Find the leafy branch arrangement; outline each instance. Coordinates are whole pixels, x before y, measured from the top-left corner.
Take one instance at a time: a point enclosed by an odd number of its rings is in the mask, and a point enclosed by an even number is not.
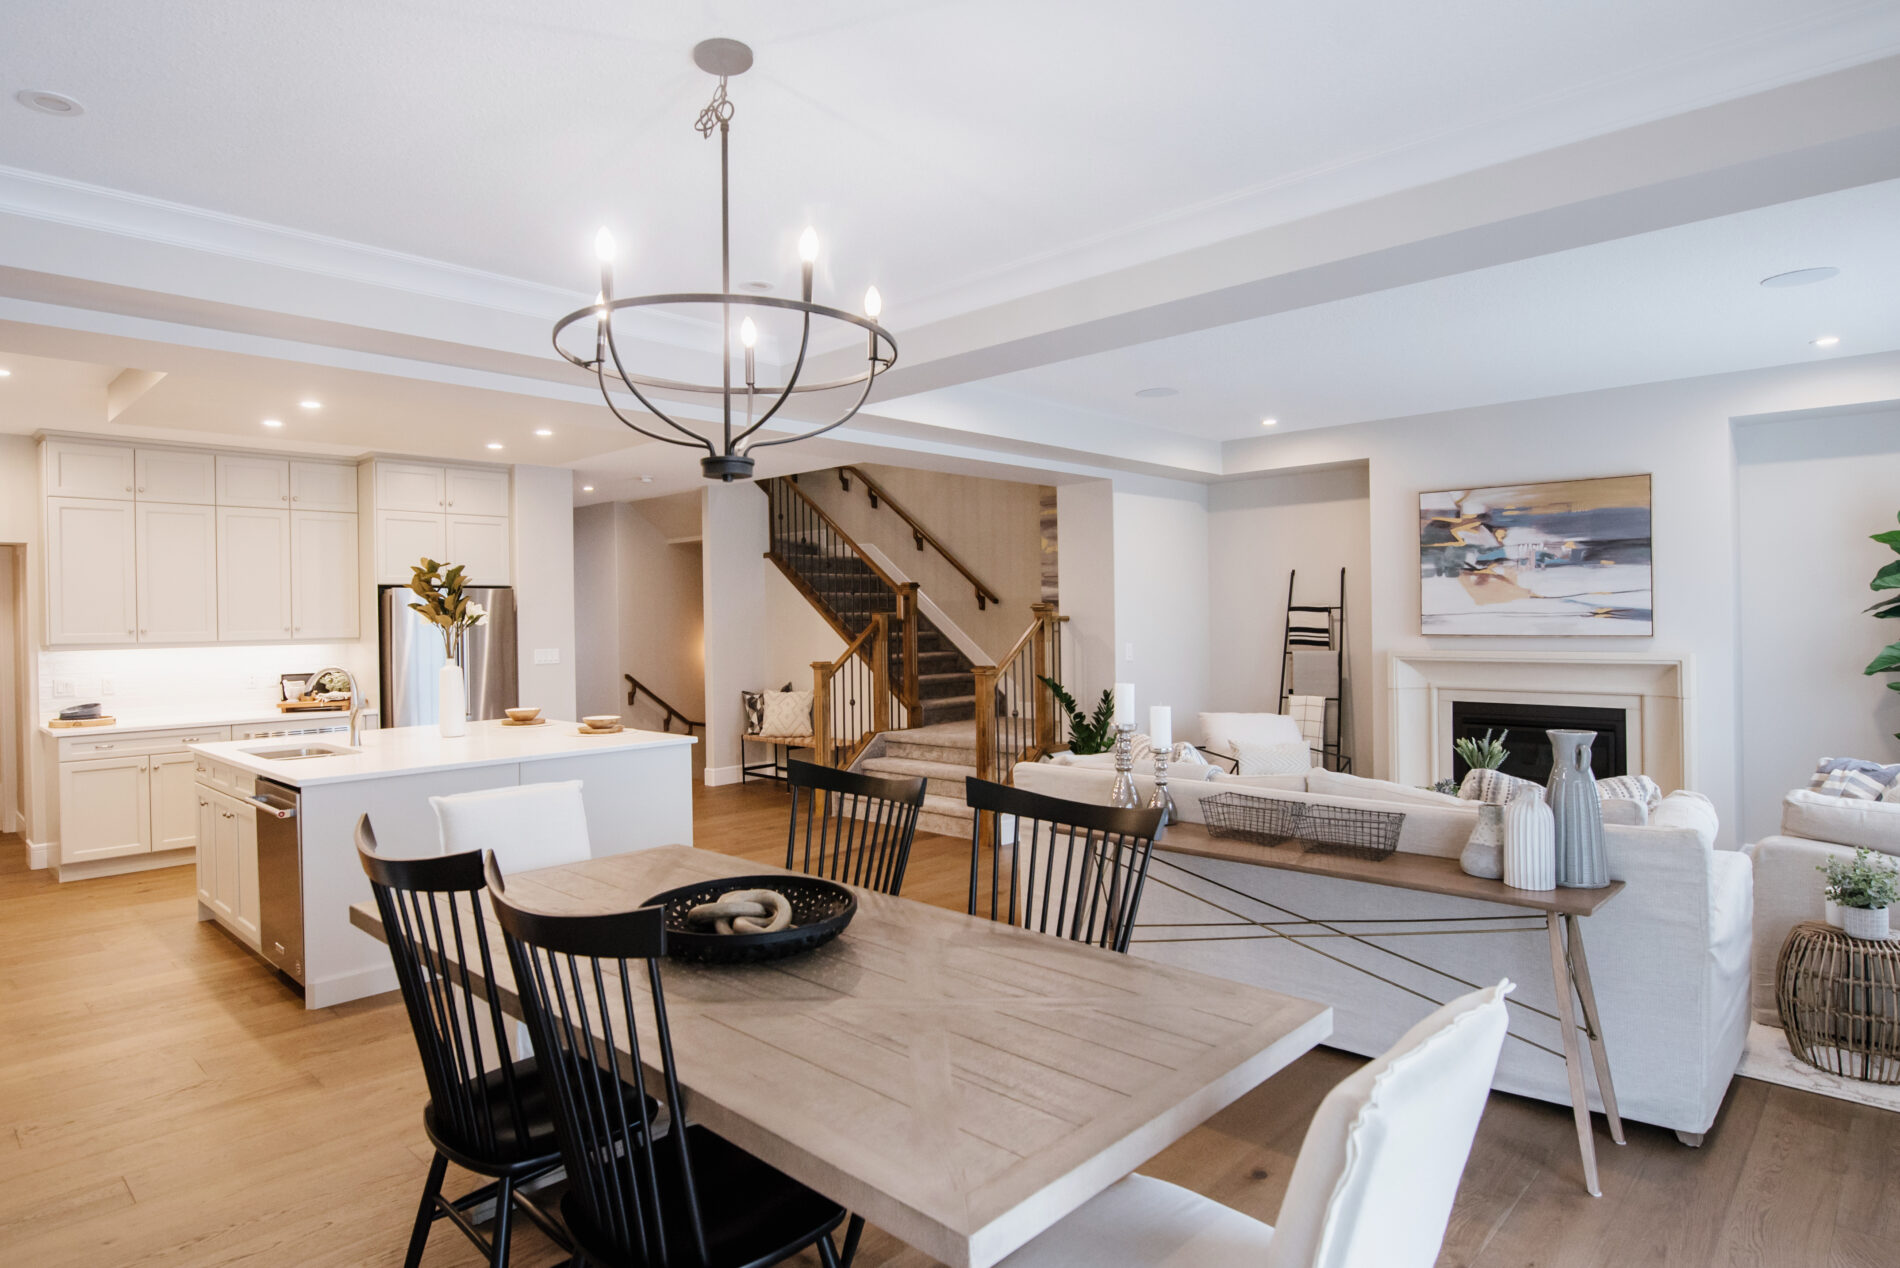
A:
[[[1816,868],[1826,873],[1825,895],[1839,906],[1863,909],[1879,909],[1891,906],[1900,898],[1900,873],[1887,863],[1875,864],[1867,848],[1858,848],[1852,862],[1837,857]]]
[[[408,588],[423,600],[407,604],[409,608],[420,613],[440,628],[444,641],[447,658],[453,662],[460,652],[465,631],[485,620],[487,613],[483,605],[468,601],[464,594],[464,566],[440,564],[425,557],[412,571],[413,575]]]
[[[1508,757],[1508,751],[1503,744],[1508,735],[1508,730],[1500,733],[1494,741],[1488,728],[1482,740],[1474,740],[1469,737],[1458,739],[1453,746],[1456,754],[1465,761],[1468,767],[1475,769],[1498,769]]]
[[[1114,702],[1112,689],[1105,689],[1091,716],[1084,715],[1073,695],[1051,677],[1041,675],[1040,680],[1047,686],[1068,717],[1070,735],[1069,750],[1078,756],[1107,752],[1114,744]]]
[[[1895,641],[1884,648],[1866,668],[1863,674],[1900,673],[1900,641]],[[1888,563],[1879,569],[1870,583],[1870,589],[1877,593],[1900,591],[1900,559]],[[1879,618],[1900,618],[1900,594],[1887,593],[1865,610]],[[1900,529],[1870,535],[1872,540],[1887,546],[1900,555]],[[1900,691],[1900,678],[1886,683],[1889,689]]]

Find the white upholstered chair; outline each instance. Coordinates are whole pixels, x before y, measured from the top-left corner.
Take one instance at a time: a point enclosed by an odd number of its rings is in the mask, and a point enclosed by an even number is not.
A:
[[[506,874],[587,860],[592,854],[586,823],[581,780],[530,784],[429,798],[440,827],[443,854],[493,850]]]
[[[1507,981],[1449,1002],[1406,1033],[1393,1048],[1341,1082],[1325,1097],[1311,1122],[1293,1170],[1276,1228],[1178,1186],[1138,1174],[1126,1177],[1002,1262],[1002,1268],[1240,1268],[1429,1268],[1437,1257],[1505,1035]]]

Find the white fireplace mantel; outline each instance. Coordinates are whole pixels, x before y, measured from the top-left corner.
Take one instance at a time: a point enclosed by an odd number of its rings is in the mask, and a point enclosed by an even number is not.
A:
[[[1387,680],[1389,711],[1387,766],[1391,780],[1423,786],[1452,775],[1449,717],[1453,701],[1599,706],[1621,708],[1630,713],[1631,772],[1647,774],[1666,790],[1695,787],[1692,730],[1693,658],[1659,658],[1638,653],[1486,650],[1482,651],[1427,650],[1389,654]]]

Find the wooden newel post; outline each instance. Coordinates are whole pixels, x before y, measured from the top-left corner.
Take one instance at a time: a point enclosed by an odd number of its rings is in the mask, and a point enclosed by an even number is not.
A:
[[[892,725],[889,674],[889,659],[888,618],[882,613],[874,614],[871,653],[873,707],[873,730],[878,733],[890,730]]]
[[[1051,642],[1056,635],[1055,604],[1037,603],[1032,605],[1037,627],[1033,642],[1033,671],[1035,679],[1030,694],[1034,712],[1034,742],[1038,755],[1053,752],[1056,734],[1054,697],[1042,679],[1054,673]]]
[[[812,662],[814,685],[812,707],[813,756],[816,764],[830,767],[833,762],[829,692],[832,663],[828,661]]]
[[[908,582],[899,587],[900,597],[903,678],[902,693],[908,716],[908,726],[915,727],[921,725],[918,649],[918,582]]]
[[[1007,773],[996,770],[996,714],[995,693],[999,670],[994,665],[973,666],[974,691],[975,753],[977,777],[989,781],[1005,781]]]

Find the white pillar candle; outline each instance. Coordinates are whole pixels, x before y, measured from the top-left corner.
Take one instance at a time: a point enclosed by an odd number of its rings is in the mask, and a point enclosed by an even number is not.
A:
[[[1115,727],[1134,726],[1134,686],[1130,683],[1115,683],[1113,688],[1114,710],[1113,719]]]
[[[1167,706],[1152,706],[1150,710],[1150,738],[1152,746],[1158,750],[1171,749],[1173,743],[1171,732],[1171,709]]]

